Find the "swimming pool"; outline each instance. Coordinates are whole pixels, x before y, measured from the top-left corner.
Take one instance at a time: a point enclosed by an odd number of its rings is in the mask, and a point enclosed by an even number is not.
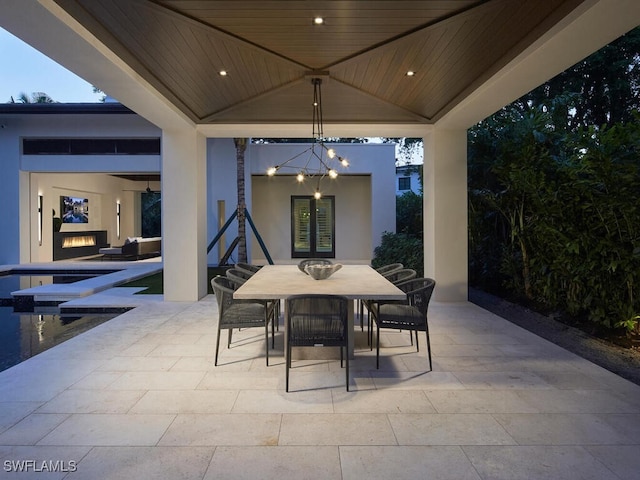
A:
[[[102,309],[98,312],[92,311],[70,314],[62,312],[54,306],[46,309],[46,313],[38,313],[37,309],[42,307],[25,300],[31,297],[12,298],[11,293],[17,291],[50,284],[68,284],[112,273],[119,270],[73,271],[46,271],[28,272],[12,270],[0,275],[0,371],[4,370],[109,320],[123,313],[126,309],[120,309],[116,312]]]
[[[56,313],[39,314],[33,313],[14,312],[13,307],[4,306],[0,308],[0,372],[90,329],[118,316],[121,313],[87,313],[72,315]]]
[[[24,273],[9,271],[8,274],[0,275],[0,299],[4,305],[9,305],[12,298],[11,293],[17,291],[34,287],[56,283],[59,284],[68,284],[105,274],[113,272],[109,271],[97,273],[93,272],[84,272],[80,273],[66,272],[48,273],[44,272],[40,273]]]

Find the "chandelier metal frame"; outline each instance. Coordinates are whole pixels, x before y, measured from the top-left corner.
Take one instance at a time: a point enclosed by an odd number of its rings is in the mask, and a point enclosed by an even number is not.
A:
[[[310,80],[313,85],[313,125],[312,129],[313,143],[306,149],[280,164],[269,168],[267,172],[267,176],[273,176],[280,171],[289,169],[297,172],[296,178],[298,182],[302,183],[308,180],[316,179],[316,185],[314,196],[318,200],[322,195],[320,188],[321,181],[326,177],[333,179],[337,178],[339,166],[346,168],[350,165],[347,159],[337,154],[334,149],[326,146],[323,128],[322,95],[321,90],[322,79],[315,77]],[[296,160],[308,153],[306,163],[302,166],[291,164]],[[318,162],[315,167],[314,160]]]

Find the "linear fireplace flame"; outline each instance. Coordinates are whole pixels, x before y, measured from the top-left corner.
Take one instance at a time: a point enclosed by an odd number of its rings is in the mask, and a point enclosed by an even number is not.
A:
[[[84,235],[82,236],[71,236],[64,238],[62,248],[70,248],[92,246],[96,246],[96,239],[95,235]]]

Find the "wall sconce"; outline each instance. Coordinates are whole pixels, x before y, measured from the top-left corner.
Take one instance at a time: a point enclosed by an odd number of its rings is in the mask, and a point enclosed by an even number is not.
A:
[[[119,201],[117,201],[116,204],[116,228],[117,238],[120,239],[121,233],[120,227],[121,225],[120,221],[121,219],[121,205]]]
[[[38,241],[40,246],[42,245],[43,237],[43,195],[38,195]]]

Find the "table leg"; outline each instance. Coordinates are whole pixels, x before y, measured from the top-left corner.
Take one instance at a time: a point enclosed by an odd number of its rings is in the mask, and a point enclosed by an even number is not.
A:
[[[284,306],[283,310],[284,314],[284,340],[283,344],[284,346],[284,350],[285,364],[288,360],[288,320],[287,322],[288,315],[288,307],[286,299],[283,302]]]
[[[348,347],[347,352],[349,360],[354,358],[354,338],[355,334],[354,329],[354,300],[349,298],[348,303]]]

